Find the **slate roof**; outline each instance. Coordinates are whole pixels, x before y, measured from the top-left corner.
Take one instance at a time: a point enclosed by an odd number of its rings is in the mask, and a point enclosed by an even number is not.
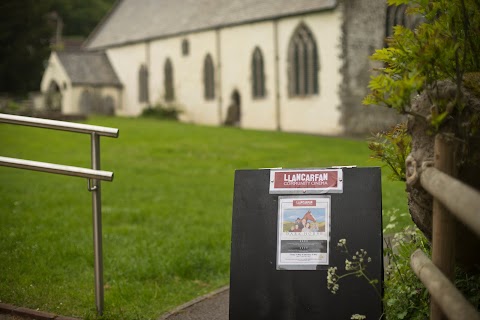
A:
[[[119,0],[114,7],[92,33],[83,46],[88,49],[102,49],[108,47],[158,38],[221,27],[296,15],[336,8],[337,0]]]
[[[122,86],[105,53],[103,52],[93,52],[77,51],[75,52],[58,52],[56,53],[73,84],[104,85]]]

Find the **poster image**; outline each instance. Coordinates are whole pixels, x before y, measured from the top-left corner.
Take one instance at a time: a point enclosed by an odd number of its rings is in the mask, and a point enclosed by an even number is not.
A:
[[[330,196],[285,196],[279,198],[278,223],[277,254],[277,269],[298,270],[314,270],[319,265],[328,265],[329,257],[330,210]]]

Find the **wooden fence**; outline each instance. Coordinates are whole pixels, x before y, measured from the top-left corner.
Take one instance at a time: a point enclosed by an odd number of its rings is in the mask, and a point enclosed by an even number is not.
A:
[[[432,261],[419,249],[411,255],[411,267],[417,276],[427,288],[432,298],[430,316],[430,320],[451,319],[466,320],[473,319],[480,320],[480,315],[475,308],[460,292],[453,284],[455,264],[455,244],[456,224],[457,220],[469,228],[480,238],[480,192],[455,179],[455,161],[454,157],[455,151],[454,143],[444,136],[437,135],[435,141],[434,166],[423,166],[420,178],[420,185],[434,197],[432,231]],[[473,255],[479,252],[472,252]]]

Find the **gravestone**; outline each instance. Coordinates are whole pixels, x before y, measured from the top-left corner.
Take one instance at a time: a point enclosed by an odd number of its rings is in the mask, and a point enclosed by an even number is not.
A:
[[[363,248],[371,259],[367,266],[367,272],[371,279],[378,279],[377,290],[382,292],[383,268],[381,178],[380,168],[339,168],[341,188],[327,188],[323,190],[309,190],[292,186],[303,182],[295,182],[295,178],[284,174],[288,187],[271,191],[272,178],[270,170],[237,170],[235,176],[233,204],[229,320],[258,319],[292,320],[327,319],[350,319],[353,314],[365,315],[369,319],[380,319],[383,309],[381,299],[370,284],[365,279],[352,276],[339,280],[340,289],[333,295],[327,288],[327,269],[336,265],[338,274],[345,274],[345,259],[352,260],[352,256],[341,251],[337,244],[340,239],[346,239],[351,255]],[[323,240],[304,241],[308,245],[302,246],[294,240],[282,241],[295,233],[284,232],[291,222],[286,212],[295,212],[296,205],[305,210],[313,212],[317,217],[317,227],[320,214],[324,218],[323,233],[298,233],[306,239],[311,235],[327,235]],[[318,176],[307,174],[302,177],[319,182]],[[308,201],[314,201],[310,211]],[[322,194],[308,194],[312,192]]]

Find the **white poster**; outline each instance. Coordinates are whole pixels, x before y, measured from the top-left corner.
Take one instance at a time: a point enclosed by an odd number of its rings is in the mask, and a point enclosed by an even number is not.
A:
[[[328,265],[329,261],[329,245],[331,200],[330,196],[279,196],[278,222],[277,253],[277,269],[298,270],[315,270],[318,265]]]

